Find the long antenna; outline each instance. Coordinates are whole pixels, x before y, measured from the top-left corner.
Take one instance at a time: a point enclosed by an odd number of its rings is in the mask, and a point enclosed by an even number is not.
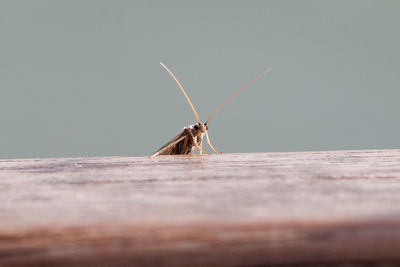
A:
[[[199,117],[197,113],[188,96],[182,86],[178,80],[174,75],[171,70],[167,67],[161,62],[160,61],[161,66],[166,69],[169,73],[174,79],[175,80],[182,91],[191,107],[196,117],[198,123],[200,123],[200,121]]]
[[[271,69],[272,68],[268,68],[267,70],[256,77],[247,83],[239,89],[233,94],[224,102],[220,105],[216,111],[212,114],[204,124],[206,125],[217,112],[232,98],[241,91],[245,88],[247,87],[254,82],[259,79],[263,76],[267,74]]]

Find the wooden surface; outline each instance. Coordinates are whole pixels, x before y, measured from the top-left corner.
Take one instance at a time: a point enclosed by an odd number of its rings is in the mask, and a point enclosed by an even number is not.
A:
[[[0,160],[0,266],[76,266],[256,266],[288,264],[308,265],[373,266],[397,266],[400,262],[400,150],[373,150],[367,151],[342,151],[287,153],[228,154],[207,156],[161,156],[151,160],[147,157],[115,157]]]

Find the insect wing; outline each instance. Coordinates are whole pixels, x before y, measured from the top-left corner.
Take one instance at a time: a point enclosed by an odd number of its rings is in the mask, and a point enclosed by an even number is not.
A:
[[[186,138],[188,134],[186,130],[188,128],[185,128],[178,132],[176,136],[169,141],[155,152],[151,157],[154,157],[158,155],[168,155],[179,154],[175,152],[175,146],[180,142]]]

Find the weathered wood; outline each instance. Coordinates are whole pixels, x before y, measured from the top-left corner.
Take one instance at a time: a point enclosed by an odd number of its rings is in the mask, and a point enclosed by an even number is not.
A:
[[[345,266],[361,266],[365,264],[400,264],[400,150],[373,150],[285,153],[229,154],[206,156],[161,156],[151,160],[147,157],[122,157],[0,160],[0,266],[46,265],[68,266],[72,265],[109,266],[258,266],[269,264],[351,264]]]

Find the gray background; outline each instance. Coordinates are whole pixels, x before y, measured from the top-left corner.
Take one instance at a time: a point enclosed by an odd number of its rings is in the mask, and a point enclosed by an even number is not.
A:
[[[161,60],[170,67],[181,81],[203,121],[234,91],[268,67],[273,68],[270,73],[239,94],[218,113],[210,123],[209,133],[215,147],[224,152],[248,152],[399,148],[400,125],[398,121],[399,108],[400,33],[400,1],[127,1],[0,1],[0,158],[130,155],[149,155],[171,138],[184,126],[195,123],[194,116],[182,94],[170,76],[158,65]]]

